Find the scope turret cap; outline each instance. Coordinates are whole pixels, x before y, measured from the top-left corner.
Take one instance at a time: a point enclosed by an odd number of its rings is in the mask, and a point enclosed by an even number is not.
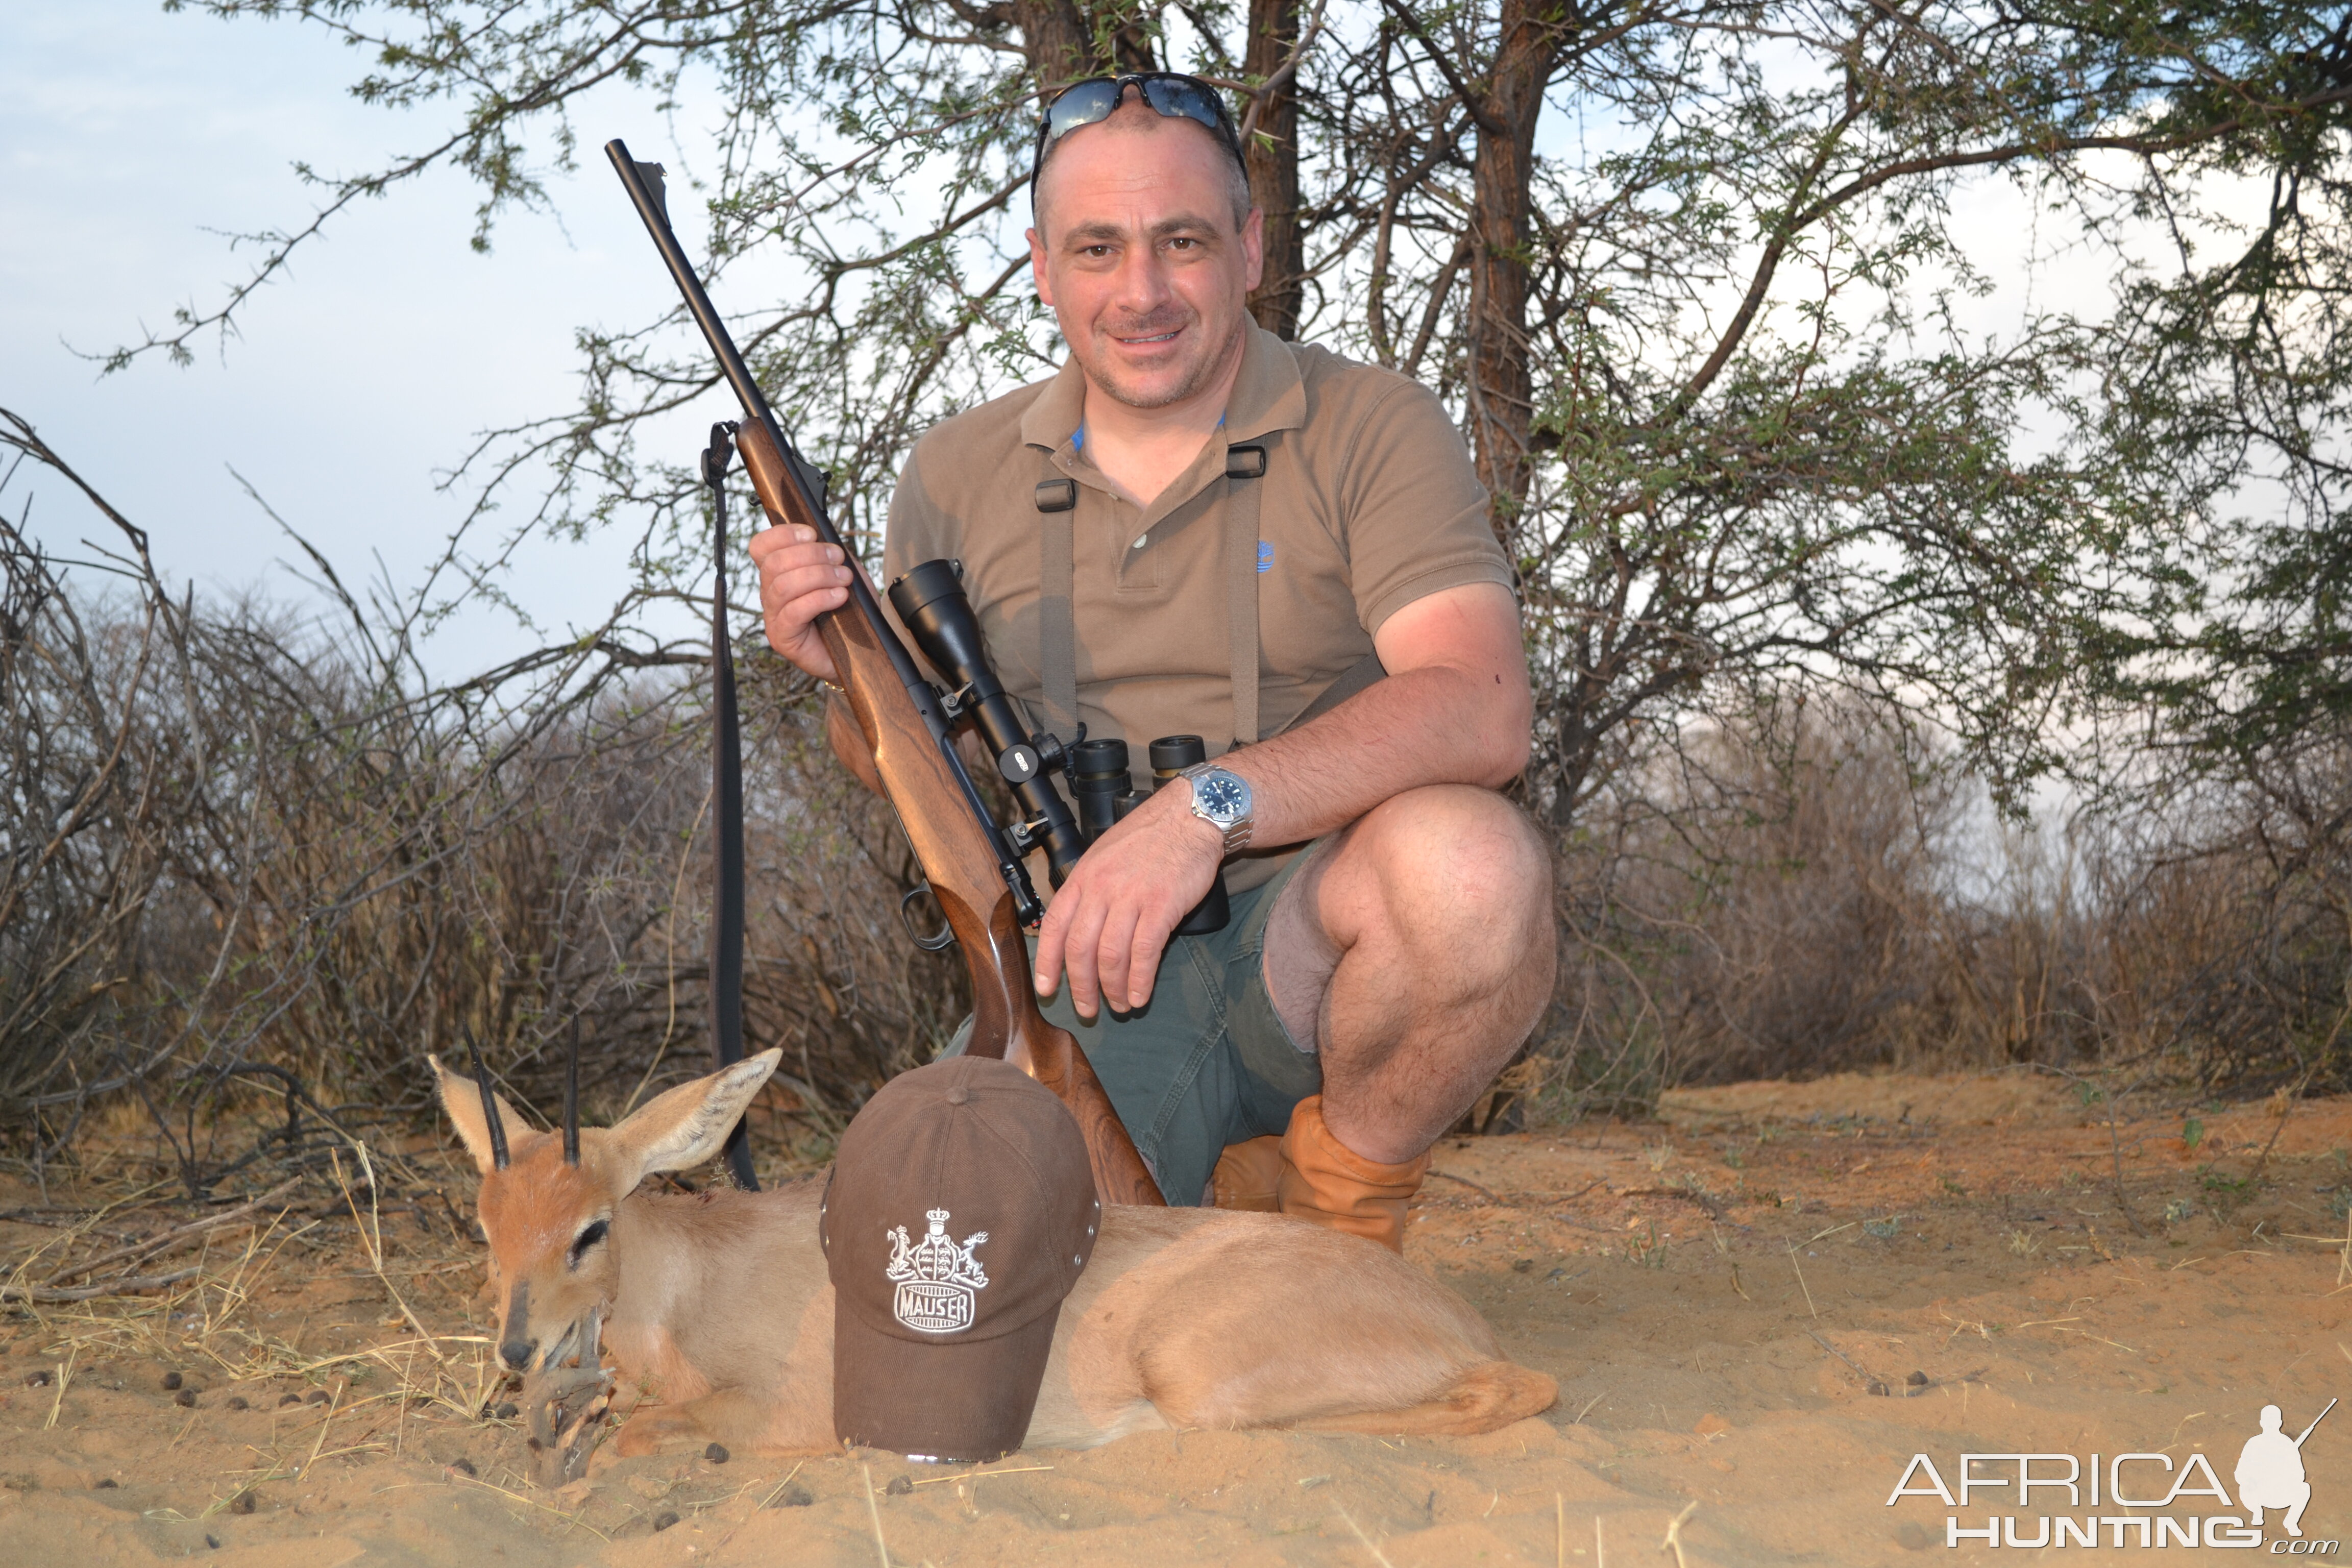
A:
[[[876,1092],[843,1134],[820,1215],[820,1233],[836,1294],[834,1403],[835,1434],[845,1442],[942,1462],[988,1461],[1020,1447],[1030,1423],[1061,1306],[1089,1259],[1102,1218],[1083,1138],[1073,1117],[1051,1091],[1003,1060],[957,1056],[905,1073]]]

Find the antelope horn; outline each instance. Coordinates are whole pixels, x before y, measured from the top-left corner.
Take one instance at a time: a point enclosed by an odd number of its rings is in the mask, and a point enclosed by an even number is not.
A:
[[[509,1164],[509,1153],[504,1129],[478,1042],[467,1030],[467,1038],[477,1084],[481,1098],[488,1136],[491,1146],[494,1170],[506,1170]]]
[[[581,1054],[580,1016],[575,1012],[572,1020],[570,1047],[567,1060],[562,1123],[563,1155],[566,1164],[577,1166],[580,1163],[579,1079]]]

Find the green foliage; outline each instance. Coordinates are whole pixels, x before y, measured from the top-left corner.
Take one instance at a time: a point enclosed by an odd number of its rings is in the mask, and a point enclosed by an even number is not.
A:
[[[2352,357],[2341,352],[2347,59],[2340,7],[2084,3],[1835,12],[1782,4],[1595,5],[1539,13],[1496,5],[1329,8],[1297,60],[1305,334],[1434,382],[1461,412],[1525,575],[1542,708],[1534,795],[1563,826],[1622,762],[1637,720],[1690,705],[1713,682],[1795,678],[1863,685],[1937,711],[2005,792],[2063,761],[2051,720],[2084,704],[2165,702],[2208,748],[2263,746],[2348,710],[2336,427]],[[1111,63],[1191,66],[1234,84],[1247,29],[1276,24],[1280,9],[909,0],[855,11],[802,0],[206,0],[212,15],[299,19],[339,34],[364,62],[355,97],[443,120],[427,152],[335,184],[329,209],[448,162],[481,185],[478,245],[503,210],[547,204],[546,170],[573,165],[587,95],[618,83],[688,111],[680,153],[707,213],[706,249],[757,367],[870,548],[897,462],[929,422],[1045,371],[1056,343],[1022,281],[1026,157],[1040,87]],[[638,450],[636,425],[710,388],[710,376],[650,289],[639,328],[583,334],[583,396],[489,440],[467,466],[486,501],[518,483],[544,487],[521,528],[580,531],[650,512],[664,522],[654,573],[690,574],[685,468]],[[1986,171],[2002,172],[2080,237],[2065,265],[2106,267],[2116,280],[2111,315],[2034,314],[2012,338],[1958,324],[2001,249],[1956,227],[1955,196]],[[2292,501],[2259,521],[2230,514],[2258,480]],[[125,355],[226,324],[245,294]],[[2258,222],[2230,219],[2250,181],[2272,191]],[[510,541],[461,552],[487,585]],[[310,230],[272,237],[263,279]]]
[[[2198,1166],[2198,1176],[2201,1188],[2226,1205],[2245,1201],[2259,1191],[2259,1183],[2252,1176],[2234,1176],[2221,1171],[2210,1162]]]

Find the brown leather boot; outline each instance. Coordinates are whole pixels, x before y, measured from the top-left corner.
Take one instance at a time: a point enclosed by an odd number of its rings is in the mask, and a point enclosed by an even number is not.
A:
[[[1225,1146],[1211,1178],[1214,1208],[1278,1213],[1276,1188],[1282,1167],[1280,1137],[1268,1135]]]
[[[1365,1159],[1342,1144],[1324,1124],[1318,1094],[1297,1104],[1286,1132],[1280,1141],[1281,1167],[1276,1191],[1280,1212],[1311,1220],[1401,1251],[1408,1203],[1421,1185],[1431,1161],[1427,1153],[1401,1163],[1381,1164]]]

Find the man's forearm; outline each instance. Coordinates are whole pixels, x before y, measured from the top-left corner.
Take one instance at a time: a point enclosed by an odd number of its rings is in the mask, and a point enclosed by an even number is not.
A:
[[[1261,846],[1297,844],[1333,832],[1407,789],[1455,783],[1498,789],[1524,769],[1528,751],[1530,705],[1524,682],[1504,673],[1447,665],[1394,673],[1304,727],[1230,755],[1222,763],[1251,784],[1255,818],[1254,842]]]

